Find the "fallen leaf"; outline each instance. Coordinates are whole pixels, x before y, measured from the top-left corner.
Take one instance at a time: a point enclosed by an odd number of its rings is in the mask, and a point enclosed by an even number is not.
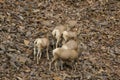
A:
[[[24,80],[20,77],[17,77],[18,80]]]
[[[22,30],[26,28],[23,26],[19,26],[20,30]]]
[[[29,72],[31,71],[29,67],[25,66],[24,69],[24,71],[28,73]]]
[[[33,11],[34,13],[39,12],[40,12],[40,9],[34,9]]]
[[[26,49],[26,53],[30,55],[31,53],[32,55],[32,50],[28,49]]]
[[[20,56],[19,55],[18,61],[22,63],[25,63],[27,59],[27,58]]]
[[[62,78],[58,77],[53,77],[54,80],[62,80]]]
[[[0,3],[3,3],[4,1],[5,0],[0,0]]]
[[[28,40],[24,40],[24,43],[27,47],[29,45],[30,41]]]

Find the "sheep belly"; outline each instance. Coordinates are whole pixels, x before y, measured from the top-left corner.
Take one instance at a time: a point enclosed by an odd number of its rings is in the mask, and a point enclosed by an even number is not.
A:
[[[66,50],[64,51],[59,54],[61,59],[65,60],[68,59],[73,59],[77,57],[77,55],[78,57],[77,52],[69,50]]]

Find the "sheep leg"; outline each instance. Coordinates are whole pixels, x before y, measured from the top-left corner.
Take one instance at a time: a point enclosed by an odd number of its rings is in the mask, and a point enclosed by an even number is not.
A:
[[[58,45],[58,39],[56,43],[56,49]]]
[[[52,46],[53,44],[52,48],[54,49],[55,48],[54,44],[55,46],[55,42],[56,41],[52,40]]]
[[[57,60],[55,63],[55,70],[58,71]]]
[[[76,64],[74,60],[72,63],[72,71],[75,72],[76,72],[76,68],[77,62]],[[74,63],[75,63],[75,64],[74,65]]]
[[[39,64],[39,59],[40,49],[38,47],[37,59],[37,64]]]
[[[71,61],[72,72],[74,72],[74,67],[75,69],[74,62],[74,61]]]
[[[48,45],[46,49],[47,53],[47,58],[49,61],[49,57],[48,50],[49,46]]]
[[[61,70],[63,70],[63,62],[64,61],[60,60],[60,64],[61,68],[60,66]]]
[[[60,59],[58,63],[58,59],[57,61],[56,59],[55,67],[56,71],[58,71],[58,67],[60,71],[62,69],[63,71],[63,61],[61,60]],[[59,67],[58,64],[59,62],[60,63]]]
[[[53,49],[57,48],[56,47],[55,43],[54,41]]]
[[[77,63],[75,63],[74,68],[74,72],[76,72],[76,69]]]
[[[75,64],[74,67],[75,71],[73,72],[76,72],[77,68],[78,60],[77,58],[74,62]],[[75,61],[76,61],[77,62],[75,62]]]
[[[39,61],[41,58],[42,54],[41,50],[40,52]]]
[[[67,40],[67,36],[63,35],[64,41],[66,43],[68,39]]]
[[[34,45],[34,54],[33,52],[34,56],[34,60],[35,60],[36,52],[36,47]]]
[[[53,62],[49,63],[49,71],[51,71],[51,67],[52,63]]]
[[[51,71],[51,65],[55,62],[56,58],[53,58],[49,66],[49,70]]]
[[[58,38],[56,44],[56,49],[58,46],[58,44],[60,40],[60,38]]]

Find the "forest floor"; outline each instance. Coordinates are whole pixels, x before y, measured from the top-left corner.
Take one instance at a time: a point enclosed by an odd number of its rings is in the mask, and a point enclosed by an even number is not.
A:
[[[0,80],[119,80],[120,78],[120,1],[118,0],[0,0]],[[81,50],[76,72],[72,72],[70,67],[64,66],[64,69],[59,71],[54,71],[56,70],[49,71],[49,62],[51,61],[52,55],[52,44],[50,45],[49,52],[50,56],[50,60],[46,60],[46,55],[42,55],[42,57],[40,61],[40,64],[36,64],[36,61],[33,60],[33,47],[34,47],[33,43],[36,38],[43,37],[47,35],[49,32],[49,38],[51,43],[53,40],[51,33],[55,26],[60,25],[66,25],[66,24],[70,26],[71,27],[75,26],[76,28],[80,27],[80,34],[78,37],[80,49]]]

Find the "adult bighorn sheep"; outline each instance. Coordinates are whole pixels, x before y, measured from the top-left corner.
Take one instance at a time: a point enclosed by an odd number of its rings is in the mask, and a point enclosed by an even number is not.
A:
[[[35,59],[36,54],[37,56],[37,64],[39,64],[39,60],[41,59],[42,51],[45,47],[46,49],[47,58],[49,61],[49,57],[48,50],[49,46],[50,42],[49,44],[49,39],[47,38],[37,38],[34,42],[34,61]],[[36,53],[36,51],[37,51],[37,52]]]
[[[59,41],[60,43],[61,37],[61,36],[63,32],[64,31],[68,28],[67,27],[63,25],[58,25],[60,26],[56,26],[52,32],[53,37],[55,37],[57,41],[56,44],[56,49],[58,46]]]
[[[57,61],[62,60],[64,63],[64,61],[68,61],[71,62],[72,66],[72,70],[74,67],[76,71],[76,66],[75,61],[78,60],[78,52],[75,50],[67,49],[61,48],[57,48],[53,50],[53,58],[51,64],[50,62],[49,70],[51,70],[51,66],[54,62],[55,64],[55,70],[57,70]]]

